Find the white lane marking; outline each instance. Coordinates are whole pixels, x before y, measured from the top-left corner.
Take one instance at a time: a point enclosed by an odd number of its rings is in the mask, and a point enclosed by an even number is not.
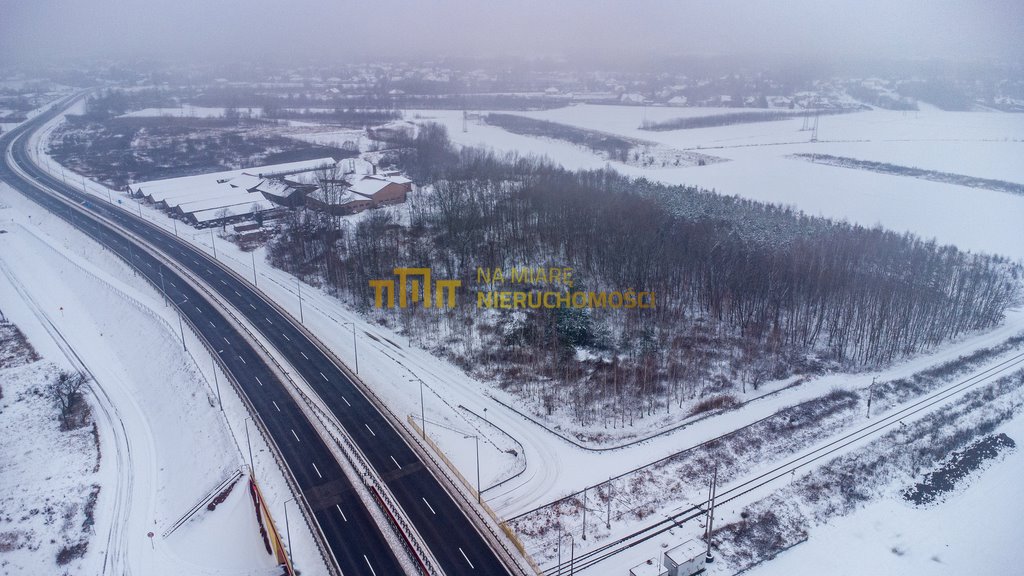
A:
[[[312,463],[312,465],[314,469],[318,475],[318,477],[322,479],[323,477],[319,470],[315,464],[316,463]]]
[[[243,364],[247,364],[245,360],[239,354],[239,359]]]
[[[280,407],[276,404],[276,401],[272,401],[272,403],[277,411],[280,412],[282,412],[281,411]]]
[[[222,279],[221,278],[220,282],[226,286],[228,285],[227,282]]]
[[[225,337],[222,337],[225,342],[230,345],[230,341]]]
[[[301,441],[293,429],[291,429],[291,433],[293,434],[293,437],[295,437],[296,441],[301,442]]]
[[[237,296],[241,297],[241,294],[236,290],[234,290],[234,292]]]
[[[394,455],[390,455],[390,457],[397,467],[399,469],[403,468],[401,466],[393,456]]]
[[[170,281],[168,282],[171,286],[176,288],[176,285],[172,282]]]
[[[368,425],[364,423],[364,425],[371,434],[371,435],[376,436],[374,432],[372,430]]]
[[[282,333],[282,335],[286,340],[290,342],[291,341],[289,337],[286,334]]]
[[[308,356],[305,355],[303,351],[302,353],[300,350],[300,354],[307,360],[309,360]]]
[[[421,498],[423,501],[434,515],[436,515],[436,512],[425,498]]]
[[[196,306],[195,305],[196,310],[200,313],[202,313],[202,309],[200,307]]]
[[[321,371],[320,374],[324,379],[324,380],[329,382],[329,380]]]
[[[336,504],[336,507],[345,522],[348,522],[347,518],[341,508],[339,504]]]
[[[211,326],[212,327],[216,328],[216,325],[211,321],[209,321],[209,322]]]
[[[256,376],[256,381],[258,382],[260,386],[264,386],[263,385],[259,378],[257,377]]]
[[[265,317],[265,319],[267,323],[272,325],[273,324],[271,320],[269,318]]]
[[[249,305],[251,308],[255,310],[257,308],[251,303],[249,303]]]
[[[342,396],[343,401],[350,407],[352,406],[349,402],[346,397]]]
[[[363,555],[366,562],[371,571],[372,575],[372,576],[376,576],[376,573],[366,555]]]
[[[475,567],[464,552],[460,546],[458,549],[471,568],[475,570]]]

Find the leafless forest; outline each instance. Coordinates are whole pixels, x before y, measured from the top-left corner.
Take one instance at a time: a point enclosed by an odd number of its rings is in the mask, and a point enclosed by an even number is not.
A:
[[[766,380],[836,369],[865,370],[926,350],[954,337],[998,324],[1007,306],[1019,299],[1020,268],[999,257],[967,253],[908,235],[811,217],[793,210],[696,189],[627,178],[612,171],[568,171],[540,160],[451,146],[442,127],[427,124],[417,133],[394,136],[392,159],[427,188],[412,197],[407,218],[389,210],[373,210],[353,225],[306,211],[294,212],[270,247],[272,263],[324,284],[381,321],[402,327],[413,341],[449,356],[477,375],[494,378],[549,413],[565,410],[583,427],[611,416],[623,424],[658,412],[707,410],[733,403],[741,390],[757,389]],[[459,278],[473,291],[477,267],[568,266],[576,270],[576,290],[655,291],[658,305],[654,310],[555,309],[480,311],[471,292],[455,310],[370,311],[373,296],[368,280],[391,277],[393,267],[430,266],[438,277]]]

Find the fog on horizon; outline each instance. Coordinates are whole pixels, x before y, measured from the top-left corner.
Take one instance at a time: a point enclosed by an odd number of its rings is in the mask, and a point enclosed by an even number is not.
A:
[[[328,2],[320,0],[220,0],[186,3],[169,0],[36,0],[29,2],[6,0],[0,25],[0,67],[85,58],[151,58],[182,62],[210,59],[268,58],[277,61],[336,61],[511,56],[621,59],[687,55],[770,54],[834,59],[999,59],[1018,63],[1024,56],[1024,3],[1008,0],[965,1],[889,0],[706,1],[595,2],[582,0],[483,2],[444,0],[383,0],[376,2]]]

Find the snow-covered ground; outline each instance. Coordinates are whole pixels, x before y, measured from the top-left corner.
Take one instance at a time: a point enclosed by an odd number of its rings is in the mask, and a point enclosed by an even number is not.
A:
[[[179,518],[245,463],[238,442],[244,443],[244,409],[220,375],[225,411],[219,411],[210,373],[213,363],[191,332],[184,333],[189,351],[183,351],[175,314],[154,289],[139,278],[124,263],[5,185],[0,183],[0,227],[6,231],[0,237],[0,298],[5,314],[21,327],[42,356],[62,366],[87,369],[94,377],[90,402],[98,421],[103,463],[97,477],[102,488],[97,506],[95,532],[84,561],[98,567],[105,559],[116,571],[140,574],[266,574],[273,570],[274,559],[265,553],[244,476],[225,501],[210,513],[205,508],[171,535],[163,535]],[[257,473],[276,521],[282,523],[283,502],[290,497],[265,444],[253,434]],[[291,526],[297,561],[310,573],[318,573],[319,557],[308,531]],[[29,481],[5,476],[4,482]]]
[[[403,417],[420,415],[419,386],[424,385],[427,430],[472,484],[476,478],[476,436],[480,437],[480,474],[486,500],[503,516],[512,516],[621,472],[675,452],[837,386],[861,389],[870,382],[870,375],[831,376],[751,404],[742,409],[611,453],[595,452],[563,440],[505,405],[515,401],[487,384],[473,380],[456,367],[425,352],[403,336],[369,322],[317,288],[302,285],[304,322],[352,367],[355,360],[349,321],[356,324],[361,377]],[[725,192],[796,205],[808,212],[911,231],[970,249],[1024,257],[1024,199],[1011,195],[786,160],[786,155],[836,143],[806,144],[807,133],[798,131],[800,120],[716,128],[716,135],[639,132],[639,108],[581,106],[530,115],[573,124],[573,113],[592,116],[612,110],[602,124],[585,126],[661,142],[674,147],[739,146],[713,149],[711,153],[733,161],[712,166],[652,171],[648,176],[671,182],[699,184]],[[604,167],[606,162],[585,150],[564,143],[511,134],[497,128],[471,124],[467,133],[461,133],[461,111],[422,111],[420,118],[444,120],[453,139],[466,144],[484,143],[497,149],[546,154],[570,167]],[[980,347],[992,345],[1024,329],[1024,314],[1016,310],[1000,330],[972,337],[878,374],[882,380],[906,375]],[[298,317],[296,279],[263,263],[263,249],[256,252],[256,275],[260,289]],[[1010,115],[991,115],[1014,125],[1009,130],[999,122],[979,121],[982,126],[967,129],[966,139],[984,140],[984,146],[1006,144],[998,153],[1008,157],[1020,142],[994,142],[1000,135],[1023,134],[1020,121]],[[921,139],[940,138],[947,124],[910,126],[921,118],[879,111],[879,125],[887,128],[887,139],[913,128]],[[220,261],[246,278],[253,278],[252,257],[218,238],[216,251]],[[657,553],[656,547],[642,546],[614,561],[616,572]],[[822,118],[819,139],[827,139],[826,127],[835,122],[869,118],[871,113]],[[182,237],[209,250],[211,234],[181,231]],[[145,217],[169,230],[173,227],[162,213],[142,207]],[[983,177],[1017,177],[1012,168],[1000,172],[964,172]],[[665,112],[669,118],[690,111],[648,109],[648,119]],[[90,182],[89,190],[105,201],[108,191]],[[883,158],[869,158],[909,164],[913,159]],[[641,174],[639,169],[616,165],[623,172]],[[858,139],[854,128],[844,139]],[[788,139],[805,143],[782,145]],[[136,212],[135,203],[122,198]]]
[[[1009,574],[1006,568],[1024,566],[1024,550],[1019,543],[1021,537],[1020,520],[1024,515],[1024,500],[1020,496],[1020,479],[1024,464],[1024,451],[1018,448],[980,474],[976,474],[960,489],[939,504],[926,507],[916,507],[904,499],[887,499],[872,503],[839,522],[812,531],[807,541],[749,572],[753,576],[796,576],[820,574],[823,566],[829,566],[829,574],[844,576],[867,574],[913,574],[919,576],[964,574],[993,575]],[[1024,419],[1017,418],[1000,430],[1019,442],[1024,436]]]
[[[569,168],[601,168],[608,165],[625,174],[641,176],[671,184],[696,185],[726,194],[797,207],[805,212],[869,226],[880,225],[898,231],[907,231],[967,250],[1000,254],[1024,260],[1024,196],[801,162],[786,157],[795,153],[822,153],[1024,183],[1024,115],[993,112],[901,112],[881,110],[820,117],[817,143],[810,143],[810,131],[800,131],[802,119],[658,132],[639,130],[643,117],[653,120],[726,111],[713,109],[642,108],[626,106],[581,105],[520,115],[656,142],[676,149],[696,149],[731,161],[703,166],[646,170],[613,162],[609,163],[587,150],[565,142],[512,134],[496,127],[473,123],[462,133],[462,111],[412,111],[405,116],[418,122],[435,121],[445,125],[453,141],[466,145],[484,145],[498,150],[545,155]]]

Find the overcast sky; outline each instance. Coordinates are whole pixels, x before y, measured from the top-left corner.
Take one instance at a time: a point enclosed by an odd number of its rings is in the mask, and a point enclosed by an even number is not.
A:
[[[328,61],[454,56],[635,56],[644,58],[659,54],[798,54],[839,59],[853,57],[973,59],[979,57],[1024,59],[1024,3],[1020,0],[773,0],[678,0],[674,1],[498,0],[286,0],[0,0],[0,59],[19,65],[38,55],[51,60],[81,56],[235,59],[273,55],[298,61],[313,57]]]

